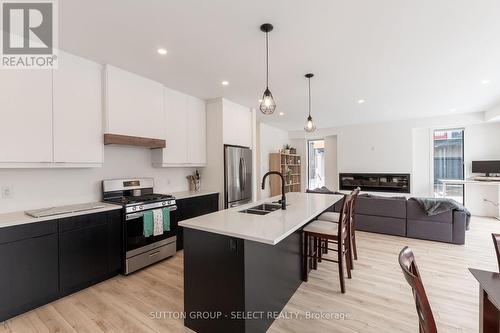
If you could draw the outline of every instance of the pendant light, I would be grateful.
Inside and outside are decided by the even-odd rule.
[[[274,113],[276,106],[273,96],[268,86],[269,76],[269,45],[268,33],[273,30],[273,26],[269,23],[261,24],[260,30],[266,33],[266,88],[262,97],[260,105],[260,111],[264,114],[268,115]]]
[[[309,73],[304,76],[308,79],[308,107],[309,111],[307,120],[304,129],[306,132],[311,133],[315,131],[316,129],[316,125],[315,125],[311,116],[311,85],[310,81],[314,74],[310,73]]]

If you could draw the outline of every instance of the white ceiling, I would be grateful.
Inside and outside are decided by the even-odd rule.
[[[257,107],[264,88],[265,74],[265,38],[259,27],[261,23],[270,22],[276,27],[270,34],[270,88],[277,101],[277,110],[273,116],[259,116],[262,121],[290,130],[303,128],[307,112],[307,82],[303,75],[312,71],[313,116],[319,128],[369,122],[449,114],[452,109],[457,113],[481,111],[500,101],[500,0],[426,0],[412,1],[390,0],[271,0],[59,0],[60,48],[102,63],[109,63],[154,79],[172,88],[206,99],[222,96],[249,107]],[[161,46],[168,50],[167,56],[159,56],[156,51]],[[230,86],[222,87],[221,80],[229,80]],[[492,80],[488,86],[481,83],[484,79]],[[361,98],[367,101],[361,105],[356,102]]]

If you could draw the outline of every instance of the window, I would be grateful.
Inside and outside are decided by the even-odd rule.
[[[443,193],[443,188],[440,179],[455,179],[464,180],[464,129],[449,129],[447,130],[435,130],[433,134],[434,172],[434,197],[448,197],[453,199],[460,203],[464,204],[464,185],[447,185],[446,193]]]
[[[308,189],[314,189],[319,188],[325,185],[325,172],[324,149],[324,140],[309,140],[308,143]]]

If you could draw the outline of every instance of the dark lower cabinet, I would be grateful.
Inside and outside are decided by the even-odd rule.
[[[0,322],[106,279],[121,272],[123,238],[121,209],[106,212],[84,215],[68,218],[9,227],[0,229]]]
[[[84,288],[101,281],[116,273],[121,268],[121,247],[119,239],[122,237],[121,226],[121,216],[105,212],[94,214],[84,215],[60,220],[59,225],[60,291],[65,295]]]
[[[107,227],[108,235],[107,248],[108,266],[108,270],[113,273],[116,272],[121,272],[124,258],[123,257],[123,233],[122,210],[115,210],[107,212]]]
[[[178,209],[177,212],[178,222],[218,211],[219,203],[219,196],[218,192],[213,194],[203,195],[202,196],[190,197],[176,200]],[[183,250],[183,228],[179,226],[177,236],[177,250]]]
[[[185,326],[199,333],[225,333],[266,332],[273,322],[275,317],[281,312],[302,282],[302,230],[296,231],[275,245],[271,245],[193,229],[185,228],[186,247],[184,251],[184,296]],[[207,316],[198,316],[203,313]]]
[[[4,320],[54,300],[58,297],[58,245],[57,224],[56,220],[33,224],[4,228],[0,232],[0,279],[0,321]]]

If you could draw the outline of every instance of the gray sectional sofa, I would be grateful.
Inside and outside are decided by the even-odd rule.
[[[358,196],[354,215],[356,230],[372,232],[420,239],[444,242],[462,245],[465,243],[465,236],[467,215],[464,211],[452,210],[437,215],[429,216],[417,201],[403,197],[387,197],[362,194]],[[344,194],[342,193],[330,191],[326,188],[307,190],[308,193],[334,194]],[[340,212],[343,204],[343,199],[329,209],[329,211]]]
[[[407,236],[407,225],[406,221],[407,217],[407,202],[406,198],[400,198],[368,197],[360,195],[357,200],[355,211],[355,225],[357,230],[381,233],[402,236]]]
[[[366,231],[400,236],[421,239],[451,243],[460,245],[465,243],[466,219],[466,214],[461,211],[453,210],[433,216],[428,216],[426,212],[417,201],[400,197],[359,196],[357,202],[354,216],[355,220],[356,230]]]
[[[428,216],[419,203],[410,199],[407,202],[407,237],[432,240],[457,244],[465,244],[465,239],[466,223],[467,217],[465,212],[456,210],[452,210],[433,216]]]

